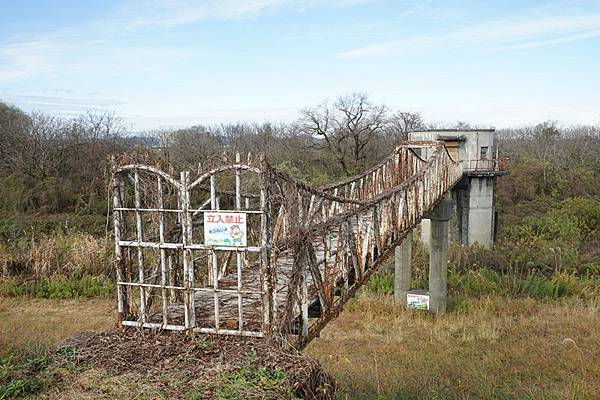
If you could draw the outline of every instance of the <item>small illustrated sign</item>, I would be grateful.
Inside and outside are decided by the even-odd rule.
[[[245,247],[247,244],[246,213],[236,212],[206,212],[204,215],[204,226],[205,244],[215,246],[236,246]]]
[[[408,308],[420,310],[429,310],[429,305],[430,295],[425,294],[406,293],[407,306]]]

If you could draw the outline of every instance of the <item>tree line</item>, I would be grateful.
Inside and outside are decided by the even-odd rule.
[[[28,113],[0,101],[0,204],[3,215],[19,213],[79,213],[102,214],[107,211],[107,184],[108,162],[110,155],[125,152],[147,153],[162,159],[176,170],[196,170],[198,163],[221,158],[224,152],[252,153],[257,157],[263,152],[273,165],[313,184],[324,184],[356,173],[376,163],[413,130],[444,127],[428,124],[418,112],[394,111],[382,104],[376,104],[364,94],[353,93],[300,110],[298,119],[286,124],[263,123],[234,123],[206,126],[199,125],[184,129],[147,132],[144,137],[134,136],[114,113],[86,113],[76,118],[62,118],[36,112]],[[596,125],[562,128],[555,122],[545,122],[534,126],[499,130],[497,138],[501,157],[511,158],[510,174],[498,180],[498,201],[501,212],[505,213],[509,222],[532,212],[544,212],[552,201],[577,196],[599,199],[600,192],[600,130]],[[458,122],[449,128],[469,128],[468,124]]]

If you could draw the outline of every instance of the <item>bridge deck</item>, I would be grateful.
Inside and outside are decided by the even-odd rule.
[[[277,263],[277,304],[279,315],[282,315],[287,303],[288,290],[294,258],[290,249],[279,255]],[[239,330],[238,294],[234,293],[217,292],[219,303],[219,325],[221,329]],[[197,328],[215,328],[215,292],[207,291],[196,291],[195,296],[195,311]],[[262,316],[261,299],[256,295],[244,295],[242,299],[244,330],[260,331]],[[242,270],[242,290],[260,291],[260,276],[258,264],[254,264],[247,268]],[[237,274],[234,268],[230,267],[228,272],[219,280],[218,289],[237,290]],[[171,303],[168,309],[168,323],[183,323],[184,313],[184,305],[180,303]],[[327,265],[333,265],[336,253],[338,238],[338,232],[330,229],[327,236],[327,243],[330,250],[327,260]],[[307,303],[311,305],[319,303],[317,289],[311,274],[308,274],[307,284],[308,288],[308,296]],[[319,240],[313,242],[318,265],[323,274],[324,259],[323,242]],[[162,318],[161,313],[156,313],[151,318],[152,322],[161,322]],[[366,214],[362,214],[362,221],[367,225],[372,218]],[[357,231],[357,225],[354,221],[352,228]]]

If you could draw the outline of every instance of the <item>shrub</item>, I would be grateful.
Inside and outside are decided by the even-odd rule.
[[[368,281],[365,286],[365,290],[374,294],[383,295],[390,295],[394,293],[394,274],[387,272],[377,272],[372,275]]]
[[[600,260],[596,254],[587,259],[587,263],[582,262],[582,251],[586,251],[586,244],[599,236],[600,232],[600,202],[594,200],[581,198],[572,198],[564,201],[540,217],[527,217],[523,223],[508,230],[506,241],[497,246],[496,251],[508,250],[509,254],[508,262],[524,272],[535,269],[550,273],[554,271],[566,271],[582,274],[586,274],[592,264]],[[582,268],[585,263],[586,268]]]

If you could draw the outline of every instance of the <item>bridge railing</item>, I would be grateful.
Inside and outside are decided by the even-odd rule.
[[[274,169],[264,159],[258,164],[242,163],[238,155],[235,162],[199,171],[197,178],[192,181],[190,172],[181,172],[178,179],[160,168],[137,162],[113,161],[113,210],[118,311],[122,325],[173,330],[192,330],[211,333],[255,336],[295,334],[301,346],[312,339],[367,279],[388,253],[461,176],[460,166],[452,160],[441,142],[404,143],[381,163],[362,174],[335,185],[315,188]],[[212,241],[207,225],[215,218],[244,218],[246,240],[242,243]],[[434,151],[427,160],[420,159],[414,147],[429,147]]]
[[[504,158],[498,159],[483,159],[461,160],[460,162],[462,166],[465,171],[484,172],[503,172],[507,171],[508,167],[508,159]]]
[[[399,184],[407,178],[415,173],[422,167],[425,162],[414,150],[411,145],[404,144],[397,147],[395,151],[378,164],[357,175],[349,178],[343,181],[320,187],[324,192],[351,199],[362,200],[368,199],[384,192]]]
[[[306,191],[288,179],[277,184],[282,199],[274,232],[276,249],[272,257],[272,271],[286,271],[285,297],[273,296],[275,300],[285,303],[273,308],[278,311],[275,325],[283,333],[297,334],[301,346],[315,337],[325,324],[338,313],[343,305],[369,277],[372,272],[403,238],[462,176],[462,169],[449,155],[442,142],[421,142],[399,146],[394,155],[372,170],[341,184],[328,187],[321,193]],[[425,162],[412,150],[414,146],[432,148],[433,152]],[[332,198],[341,194],[348,197]],[[398,182],[394,186],[388,182]]]

